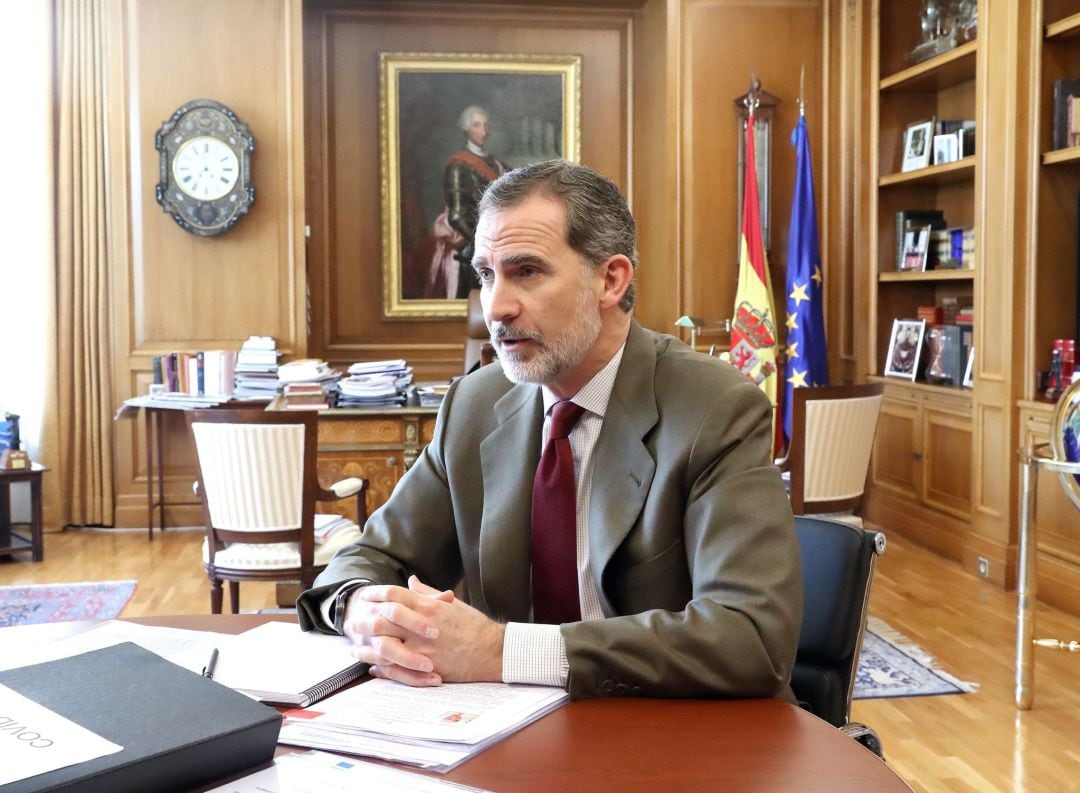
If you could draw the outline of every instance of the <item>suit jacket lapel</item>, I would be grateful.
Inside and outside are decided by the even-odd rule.
[[[541,426],[543,421],[542,400],[538,386],[517,385],[494,405],[498,427],[479,444],[483,476],[483,509],[479,545],[481,580],[488,613],[505,620],[528,621],[530,608],[530,557],[529,530],[531,523],[532,482],[540,455]]]
[[[594,453],[593,475],[589,519],[590,562],[604,612],[612,615],[613,609],[601,585],[604,571],[639,516],[650,488],[655,471],[655,461],[642,440],[658,421],[655,393],[656,348],[651,338],[637,323],[633,322]]]

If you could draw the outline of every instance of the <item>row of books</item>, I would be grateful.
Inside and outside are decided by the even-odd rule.
[[[237,355],[235,351],[221,350],[210,350],[193,353],[174,352],[153,356],[151,361],[153,381],[164,393],[183,393],[197,395],[226,395],[233,392]]]
[[[923,210],[902,210],[896,213],[896,270],[901,271],[921,271],[951,269],[975,269],[975,228],[962,226],[948,227],[943,212],[935,209]]]

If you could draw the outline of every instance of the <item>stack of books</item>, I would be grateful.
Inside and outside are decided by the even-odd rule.
[[[258,401],[269,401],[277,394],[279,383],[277,374],[279,353],[276,348],[276,343],[273,337],[259,336],[251,336],[243,344],[237,355],[235,367],[235,387],[234,396],[238,399]]]
[[[450,387],[451,383],[436,383],[432,384],[418,384],[413,390],[416,397],[417,404],[422,407],[438,407],[441,403]]]
[[[283,395],[280,404],[285,410],[319,410],[329,408],[330,403],[326,392],[320,383],[285,383],[283,390]]]
[[[413,381],[413,371],[404,359],[354,363],[348,368],[349,377],[340,382],[337,403],[337,407],[367,407],[404,406],[407,402],[407,390]]]

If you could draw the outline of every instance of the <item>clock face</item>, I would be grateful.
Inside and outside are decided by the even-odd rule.
[[[220,139],[208,136],[198,136],[185,141],[176,152],[172,165],[173,176],[177,187],[188,196],[201,201],[214,201],[228,194],[236,184],[240,172],[239,161],[233,149]]]

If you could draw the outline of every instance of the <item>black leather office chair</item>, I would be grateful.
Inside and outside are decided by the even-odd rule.
[[[861,529],[843,521],[796,515],[795,522],[801,551],[804,588],[804,610],[796,659],[791,684],[800,706],[841,729],[879,756],[883,754],[878,736],[866,726],[849,722],[857,664],[867,617],[870,590],[876,558],[885,548],[884,534]]]

